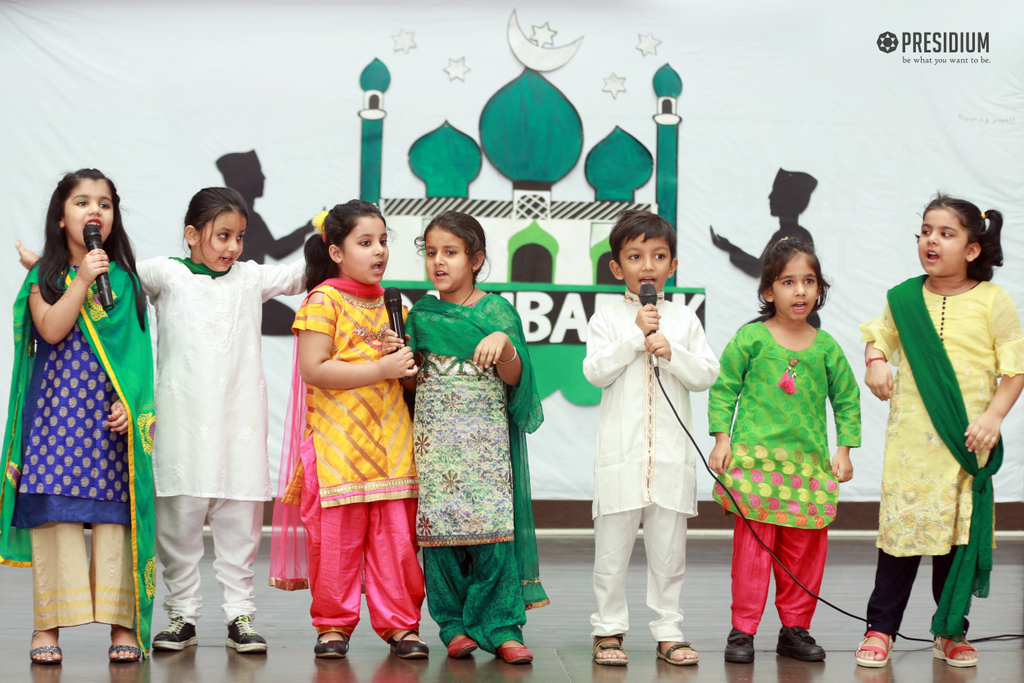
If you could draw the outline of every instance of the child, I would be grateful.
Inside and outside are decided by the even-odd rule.
[[[305,392],[305,419],[292,426],[303,430],[299,462],[288,448],[281,474],[293,473],[282,503],[300,504],[308,549],[308,583],[312,593],[311,615],[319,636],[314,651],[317,657],[345,657],[350,636],[360,619],[360,573],[364,574],[365,594],[373,628],[399,658],[425,658],[430,650],[417,634],[424,587],[413,538],[418,484],[412,449],[412,426],[398,379],[417,374],[412,353],[389,327],[380,284],[388,261],[387,228],[379,209],[369,202],[355,200],[335,206],[325,217],[320,230],[306,242],[306,288],[311,292],[297,314],[293,328],[297,336],[297,365],[305,388],[293,382],[293,393]],[[302,551],[293,544],[274,544],[272,554]],[[282,566],[275,556],[271,566]]]
[[[722,372],[709,394],[709,430],[717,440],[708,462],[737,501],[740,514],[735,517],[732,571],[732,629],[728,637],[724,660],[746,664],[754,660],[753,640],[765,606],[773,565],[771,556],[756,542],[755,533],[804,586],[818,593],[827,554],[827,526],[835,517],[839,482],[849,481],[853,473],[848,450],[860,444],[859,389],[841,348],[829,334],[808,324],[808,315],[824,306],[828,288],[812,246],[799,240],[785,238],[766,249],[758,294],[762,312],[768,320],[743,326],[721,354]],[[827,655],[808,633],[817,602],[776,565],[776,604],[782,624],[776,652],[803,661],[821,661]],[[832,402],[839,446],[830,464],[828,457],[826,399]],[[718,483],[713,494],[728,512],[737,512],[728,492]]]
[[[84,169],[65,175],[52,194],[46,218],[44,253],[29,274],[15,304],[15,360],[4,448],[4,478],[0,492],[0,561],[11,566],[33,566],[34,626],[30,657],[37,664],[61,664],[58,629],[93,622],[111,624],[111,662],[137,662],[148,648],[154,586],[153,525],[151,452],[154,421],[152,351],[144,299],[136,276],[133,251],[122,222],[119,197],[114,184],[96,169]],[[108,276],[115,306],[106,311],[100,302],[96,280],[102,273]],[[87,226],[99,227],[104,249],[88,249],[83,234]],[[86,557],[84,524],[92,524],[92,559]]]
[[[695,452],[659,390],[653,356],[663,371],[660,378],[675,408],[687,423],[690,419],[689,392],[706,390],[716,379],[719,366],[696,316],[685,306],[664,300],[662,289],[677,267],[675,231],[663,218],[645,211],[624,211],[610,233],[612,274],[627,285],[624,300],[600,308],[589,322],[584,374],[590,383],[603,388],[597,444],[594,499],[595,553],[594,591],[598,610],[591,616],[594,662],[604,665],[625,665],[628,660],[621,643],[628,626],[625,581],[629,559],[641,520],[648,561],[648,605],[658,616],[650,625],[659,658],[675,665],[696,665],[699,655],[683,640],[680,602],[685,566],[686,519],[696,514]],[[658,305],[639,305],[640,286],[649,283],[658,291]]]
[[[231,188],[205,188],[192,197],[184,221],[184,236],[190,248],[189,259],[158,257],[138,263],[138,276],[157,313],[158,338],[156,402],[161,416],[160,438],[156,440],[153,459],[156,484],[156,546],[168,595],[163,603],[171,624],[153,638],[154,649],[179,650],[198,644],[196,628],[201,606],[199,563],[204,554],[203,527],[208,519],[214,544],[214,567],[224,595],[226,645],[242,653],[266,652],[267,644],[254,628],[253,566],[262,535],[263,502],[271,498],[266,447],[268,425],[266,384],[260,359],[262,304],[275,296],[301,292],[304,263],[301,259],[288,266],[270,266],[240,260],[247,221],[246,200]],[[22,248],[23,261],[33,256]]]
[[[866,347],[866,383],[877,398],[891,401],[887,431],[881,495],[876,579],[867,609],[868,632],[855,654],[858,665],[877,668],[888,664],[893,640],[899,629],[922,555],[933,555],[932,592],[938,606],[932,625],[934,656],[955,667],[976,666],[978,653],[965,639],[972,586],[979,597],[987,596],[992,544],[992,477],[1002,462],[1000,424],[1024,388],[1024,342],[1016,306],[1004,290],[991,282],[994,268],[1003,264],[1000,236],[1003,216],[996,210],[982,212],[971,202],[939,194],[925,208],[917,251],[926,274],[906,281],[889,291],[884,315],[861,326]],[[898,366],[895,382],[886,362],[890,361]]]
[[[168,595],[163,604],[172,622],[154,638],[153,648],[176,651],[198,643],[195,626],[201,609],[199,562],[203,555],[203,525],[209,520],[215,553],[214,568],[223,593],[227,646],[241,653],[266,652],[267,644],[251,625],[254,614],[253,567],[261,539],[264,501],[271,499],[266,445],[268,428],[266,383],[261,360],[261,306],[275,296],[300,293],[304,261],[274,267],[240,260],[248,215],[245,200],[232,188],[205,188],[192,197],[183,223],[190,254],[188,259],[159,257],[139,263],[140,279],[157,312],[158,344],[156,401],[161,415],[161,433],[155,448],[157,547]]]
[[[424,356],[416,381],[414,450],[420,483],[416,541],[423,547],[426,590],[430,611],[452,658],[465,657],[478,646],[512,664],[530,663],[534,656],[523,644],[522,626],[526,623],[525,610],[549,604],[539,579],[525,434],[538,429],[544,417],[519,316],[506,299],[476,289],[476,279],[486,257],[485,233],[476,218],[451,210],[433,219],[417,242],[424,252],[427,272],[441,299],[425,296],[411,309],[407,327],[411,348]]]

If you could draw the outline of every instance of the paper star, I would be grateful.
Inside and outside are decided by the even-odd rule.
[[[450,81],[457,79],[465,81],[464,75],[471,70],[465,65],[465,59],[464,57],[458,60],[449,59],[449,65],[443,70],[448,73]]]
[[[638,34],[640,41],[636,48],[640,51],[645,58],[649,54],[657,55],[656,48],[662,41],[655,39],[652,33],[645,36],[641,34]]]
[[[553,39],[557,32],[550,29],[548,23],[546,23],[542,26],[533,26],[533,33],[531,40],[539,46],[543,47],[547,45],[553,45]]]
[[[404,29],[400,29],[400,33],[392,37],[395,42],[394,51],[396,52],[401,51],[408,55],[410,50],[417,47],[414,41],[414,32],[405,32]]]
[[[626,91],[624,84],[626,78],[622,77],[618,77],[614,72],[609,77],[603,79],[605,85],[602,91],[612,93],[613,99],[617,99],[617,93]]]

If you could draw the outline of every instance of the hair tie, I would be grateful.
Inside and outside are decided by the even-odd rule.
[[[982,211],[980,215],[981,219],[985,220],[986,218],[986,212]]]
[[[327,241],[324,225],[326,218],[329,212],[325,210],[317,214],[311,221],[317,233],[321,235],[323,241],[326,245]]]

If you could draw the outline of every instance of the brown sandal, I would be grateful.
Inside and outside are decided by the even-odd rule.
[[[661,653],[660,642],[656,647],[656,653],[659,659],[663,660],[674,666],[686,666],[698,664],[699,657],[676,660],[672,658],[672,654],[678,650],[687,650],[696,652],[691,646],[689,642],[676,642],[669,647],[665,653]]]
[[[592,650],[592,654],[594,662],[600,665],[617,666],[623,666],[628,664],[628,656],[620,658],[604,658],[599,656],[600,653],[609,650],[619,651],[625,653],[622,646],[624,634],[616,634],[607,636],[594,636],[594,642]],[[618,642],[607,642],[613,640]]]

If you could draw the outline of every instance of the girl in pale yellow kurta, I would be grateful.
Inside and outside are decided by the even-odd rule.
[[[967,544],[972,507],[971,478],[958,464],[933,427],[906,359],[900,353],[900,339],[887,304],[882,316],[862,326],[862,341],[871,343],[897,366],[887,427],[877,546],[892,556],[945,555],[953,546]],[[1006,291],[991,282],[979,282],[973,289],[954,296],[941,296],[924,287],[925,304],[953,365],[963,393],[968,419],[973,421],[988,408],[996,389],[998,376],[1024,373],[1024,342],[1017,310]],[[988,451],[978,453],[979,465],[988,461]]]
[[[974,478],[965,468],[978,472],[987,494],[978,500],[983,519],[991,503],[990,472],[979,473],[1000,441],[1001,423],[1024,387],[1024,340],[1015,304],[1001,287],[991,283],[994,268],[1003,264],[1000,236],[1002,217],[998,211],[981,212],[973,203],[939,194],[925,208],[918,243],[918,255],[926,275],[895,287],[887,294],[898,315],[894,317],[888,303],[882,316],[862,326],[867,372],[864,382],[877,398],[890,401],[882,484],[875,586],[867,605],[867,634],[854,655],[859,666],[885,667],[906,608],[922,555],[932,555],[932,594],[939,608],[933,621],[933,655],[957,668],[977,665],[977,650],[966,641],[966,607],[951,608],[950,595],[963,600],[961,588],[971,589],[970,581],[960,581],[960,570],[976,550],[983,536],[969,537],[975,503]],[[932,414],[948,419],[959,411],[958,400],[944,393],[946,387],[962,396],[966,431],[952,436],[946,421],[940,434],[931,420]],[[931,386],[925,402],[917,381]],[[886,362],[898,366],[895,380]],[[959,545],[967,552],[957,565]],[[899,329],[913,336],[901,339]]]

